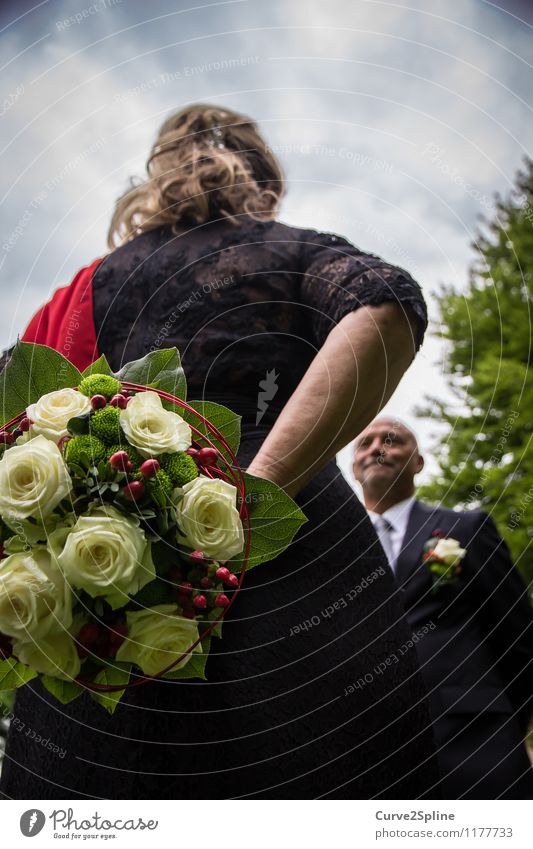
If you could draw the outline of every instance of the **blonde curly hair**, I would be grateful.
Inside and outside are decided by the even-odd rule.
[[[147,179],[130,187],[116,202],[108,234],[108,245],[112,249],[131,240],[141,233],[167,224],[176,229],[182,225],[200,224],[212,219],[223,217],[237,225],[243,213],[257,220],[267,220],[275,218],[285,188],[284,175],[279,162],[261,136],[255,123],[249,117],[230,110],[207,104],[193,104],[170,116],[162,125],[147,161]]]

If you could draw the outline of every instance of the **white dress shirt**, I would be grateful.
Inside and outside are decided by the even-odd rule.
[[[393,554],[393,559],[390,563],[391,569],[395,570],[398,558],[405,535],[410,513],[416,499],[414,495],[399,502],[381,514],[376,513],[368,510],[368,514],[375,527],[381,515],[390,524],[389,538]]]

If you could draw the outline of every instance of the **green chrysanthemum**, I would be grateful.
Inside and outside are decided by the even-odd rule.
[[[174,486],[181,487],[198,476],[198,469],[196,463],[190,455],[184,452],[176,452],[178,453],[164,455],[159,458],[162,468],[170,478]]]
[[[79,385],[78,390],[83,394],[89,397],[96,395],[102,395],[109,399],[120,391],[121,387],[120,381],[110,375],[100,374],[92,374],[82,380]]]
[[[107,406],[94,412],[90,418],[90,428],[91,434],[95,436],[107,445],[114,445],[122,442],[125,446],[126,440],[121,431],[120,424],[120,409],[113,406]],[[125,450],[123,447],[117,450]]]
[[[88,435],[81,435],[75,437],[67,442],[65,448],[65,458],[68,463],[73,463],[83,466],[93,466],[105,459],[106,449],[103,443],[94,436]]]
[[[174,488],[173,483],[169,475],[165,471],[161,469],[156,474],[149,482],[149,485],[154,494],[161,495],[167,498],[169,498]]]

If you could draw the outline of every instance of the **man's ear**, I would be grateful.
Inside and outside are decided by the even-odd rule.
[[[423,456],[420,453],[418,456],[416,474],[420,473],[424,467],[425,463]]]

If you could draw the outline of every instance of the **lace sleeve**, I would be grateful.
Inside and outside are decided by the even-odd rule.
[[[417,317],[418,328],[416,340],[417,350],[421,345],[427,325],[427,314],[425,302],[420,287],[407,271],[386,262],[375,255],[364,253],[343,237],[311,230],[306,232],[302,240],[301,263],[303,277],[301,291],[302,302],[312,309],[312,329],[317,342],[320,347],[328,334],[344,316],[364,305],[376,306],[388,301],[410,306]]]

